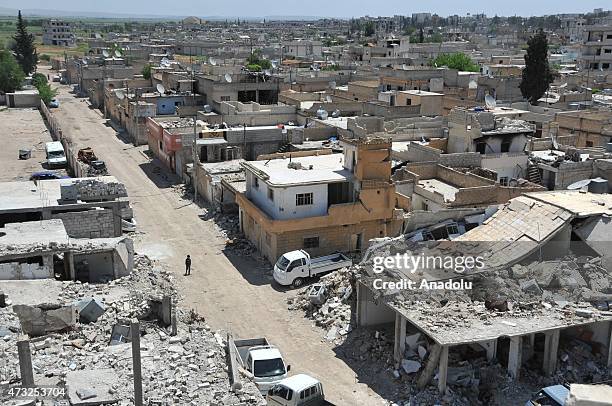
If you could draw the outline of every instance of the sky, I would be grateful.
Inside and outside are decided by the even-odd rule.
[[[49,9],[52,3],[55,10],[64,10],[88,12],[113,12],[125,14],[137,14],[178,16],[193,15],[200,17],[207,16],[241,16],[248,17],[271,16],[317,16],[342,17],[407,15],[416,12],[430,12],[444,16],[456,14],[463,15],[470,13],[484,13],[491,16],[498,15],[519,15],[524,16],[592,11],[595,8],[610,8],[610,3],[606,1],[579,0],[453,0],[421,1],[398,0],[218,0],[52,0],[0,0],[0,7],[28,9]]]

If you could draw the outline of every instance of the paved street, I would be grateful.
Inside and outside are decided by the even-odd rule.
[[[99,158],[105,160],[110,172],[127,186],[140,232],[144,233],[136,238],[136,250],[162,261],[170,267],[182,282],[183,306],[194,308],[205,317],[213,328],[231,330],[236,337],[265,336],[283,352],[294,373],[308,373],[320,379],[325,384],[327,395],[337,405],[381,405],[383,400],[364,384],[356,382],[356,373],[336,356],[331,346],[323,341],[320,331],[312,326],[310,321],[300,315],[287,309],[286,299],[290,293],[280,291],[271,286],[268,271],[252,259],[223,253],[224,239],[210,220],[206,221],[198,217],[204,211],[180,197],[174,177],[149,160],[143,152],[146,147],[136,148],[118,138],[114,130],[106,124],[100,111],[91,109],[85,101],[70,94],[68,86],[61,86],[59,96],[61,107],[53,111],[62,123],[63,130],[79,147],[92,146]],[[189,253],[193,259],[192,277],[183,277],[184,257]]]

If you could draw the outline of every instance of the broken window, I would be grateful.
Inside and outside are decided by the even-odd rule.
[[[314,248],[318,248],[319,246],[319,238],[318,236],[316,237],[308,237],[304,238],[303,243],[303,248],[305,249]]]
[[[476,152],[480,153],[481,154],[485,154],[486,148],[486,143],[484,142],[479,142],[477,143],[476,144]]]
[[[508,186],[508,177],[500,177],[499,181],[500,185],[504,186]]]
[[[328,184],[328,207],[334,204],[338,204],[347,203],[351,202],[349,186],[349,182],[343,182],[339,183],[332,183]]]
[[[312,205],[313,203],[313,193],[304,193],[300,194],[296,194],[296,206]]]
[[[508,152],[510,151],[510,147],[512,143],[511,140],[503,140],[501,144],[501,152],[503,153]]]

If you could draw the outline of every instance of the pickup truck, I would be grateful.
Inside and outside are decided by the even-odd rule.
[[[305,250],[297,250],[283,254],[278,260],[274,267],[273,277],[275,281],[281,285],[286,286],[300,287],[304,283],[305,279],[346,267],[352,266],[352,260],[342,253],[337,253],[322,257],[312,258]]]
[[[233,340],[228,343],[235,346],[233,353],[237,354],[237,360],[259,389],[264,396],[270,387],[279,382],[287,377],[287,373],[290,369],[290,365],[286,365],[280,352],[277,347],[270,345],[266,337],[249,339]]]
[[[267,393],[266,400],[268,406],[320,406],[331,405],[333,404],[325,400],[322,384],[316,379],[308,375],[302,374],[298,374],[283,380],[270,388]]]

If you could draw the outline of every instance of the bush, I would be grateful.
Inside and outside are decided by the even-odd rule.
[[[47,78],[44,74],[38,73],[36,73],[32,75],[32,85],[38,89],[38,87],[47,83]]]
[[[57,89],[52,89],[50,85],[50,84],[45,82],[44,84],[40,84],[37,88],[38,91],[42,101],[47,105],[51,102],[51,101],[57,94]]]
[[[39,57],[40,60],[49,62],[51,59],[50,55],[46,54],[41,54]]]
[[[144,66],[141,72],[144,78],[145,79],[149,80],[151,77],[151,66],[152,65],[148,64]]]

